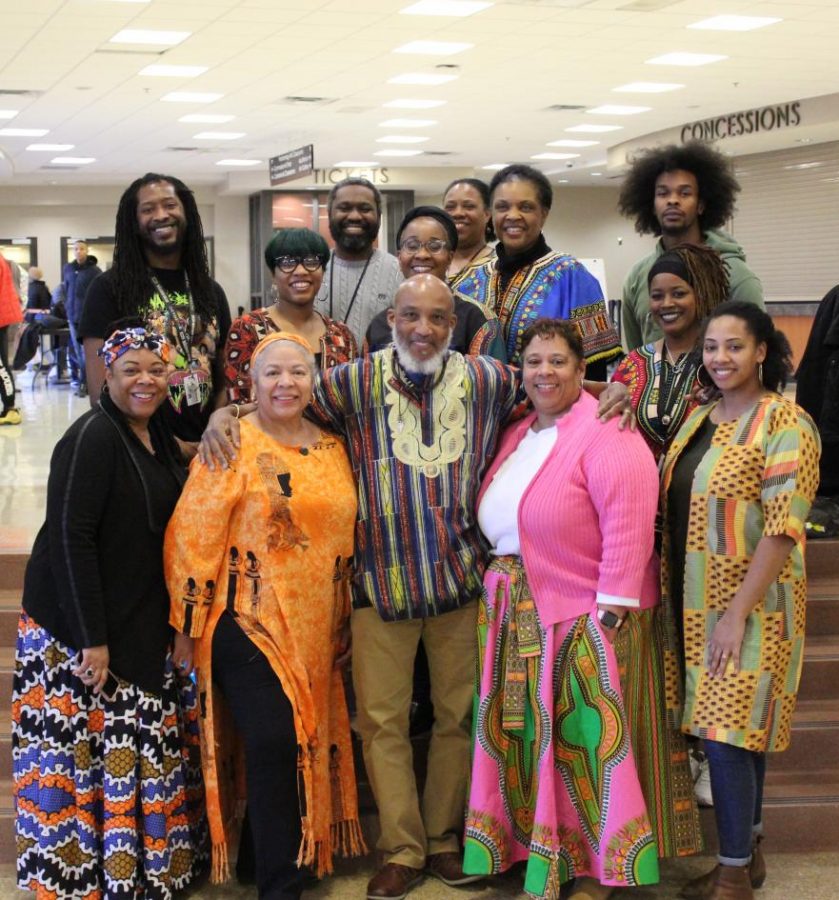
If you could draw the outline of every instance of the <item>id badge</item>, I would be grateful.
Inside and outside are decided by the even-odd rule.
[[[184,377],[183,382],[187,405],[193,406],[201,403],[201,382],[197,373],[192,372]]]

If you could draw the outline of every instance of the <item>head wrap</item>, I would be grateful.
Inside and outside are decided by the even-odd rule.
[[[692,287],[694,287],[693,280],[684,259],[680,253],[673,251],[667,251],[656,259],[649,271],[647,279],[649,286],[656,275],[665,273],[674,275],[682,279]]]
[[[266,348],[279,341],[290,341],[299,345],[313,357],[314,353],[309,343],[303,337],[291,332],[280,331],[268,335],[259,342],[251,355],[250,362],[250,367],[252,370],[259,355],[264,352]]]
[[[451,250],[456,251],[458,244],[458,236],[456,226],[451,216],[441,208],[427,205],[414,207],[406,213],[400,224],[396,236],[397,247],[401,242],[402,234],[410,222],[418,218],[432,218],[442,225],[447,235],[447,241]]]
[[[104,360],[105,367],[110,369],[115,361],[125,353],[131,350],[147,349],[159,357],[166,364],[169,360],[169,347],[162,335],[141,327],[131,327],[116,330],[105,341],[98,353]]]

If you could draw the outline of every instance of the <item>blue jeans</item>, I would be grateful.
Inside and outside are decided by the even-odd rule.
[[[85,359],[83,345],[79,333],[79,323],[67,322],[70,329],[70,363],[71,373],[74,378],[77,377],[80,385],[86,384]]]
[[[724,865],[737,866],[747,865],[751,859],[754,834],[760,833],[762,822],[762,803],[766,764],[765,754],[751,751],[727,744],[705,739],[704,747],[708,760],[719,843],[719,862]]]

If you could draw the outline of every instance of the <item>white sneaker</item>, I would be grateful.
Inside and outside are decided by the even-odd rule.
[[[699,750],[690,750],[689,755],[689,761],[694,784],[694,791],[697,802],[700,807],[714,807],[708,760],[705,753]]]

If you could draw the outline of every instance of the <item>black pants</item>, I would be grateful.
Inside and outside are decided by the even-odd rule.
[[[9,365],[8,354],[8,344],[9,326],[3,326],[0,330],[0,407],[0,415],[4,415],[10,409],[14,407],[15,393],[15,387],[12,369]]]
[[[260,900],[291,900],[301,895],[303,874],[296,866],[301,834],[297,773],[297,744],[292,707],[266,657],[245,634],[230,613],[225,612],[219,620],[213,637],[212,656],[213,678],[225,697],[245,746],[247,803],[256,859],[256,879]]]

